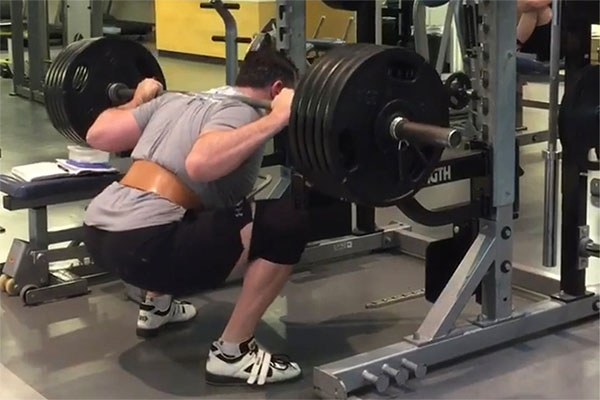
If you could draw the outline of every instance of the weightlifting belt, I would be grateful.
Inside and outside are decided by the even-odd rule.
[[[145,160],[135,160],[126,174],[120,182],[122,185],[147,192],[154,193],[186,209],[200,210],[203,208],[199,197],[184,183],[172,172],[153,162]]]

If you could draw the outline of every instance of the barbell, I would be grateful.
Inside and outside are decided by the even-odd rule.
[[[454,148],[458,146],[461,142],[461,137],[459,132],[455,129],[451,129],[413,122],[404,117],[398,116],[390,121],[389,133],[392,138],[399,141],[408,139],[417,140],[428,140],[438,144],[443,147]],[[258,109],[271,110],[271,104],[269,101],[252,98],[241,95],[227,94],[198,93],[186,91],[163,90],[158,94],[172,93],[183,94],[191,96],[202,96],[217,99],[238,101],[246,104]],[[112,83],[108,85],[107,94],[113,104],[117,104],[127,102],[133,98],[135,90],[122,83]]]
[[[461,133],[449,127],[448,95],[437,72],[417,53],[403,48],[368,44],[349,44],[330,51],[316,61],[302,78],[296,88],[288,131],[288,150],[293,168],[318,190],[326,194],[364,205],[380,207],[395,205],[400,199],[414,194],[425,182],[439,161],[444,148],[455,147],[461,143]],[[131,98],[138,83],[145,78],[152,77],[162,83],[165,93],[169,93],[163,73],[155,57],[141,44],[121,38],[107,37],[80,40],[69,45],[57,56],[47,72],[44,88],[46,109],[53,126],[66,137],[79,144],[84,144],[87,131],[101,112]],[[230,100],[242,102],[258,108],[269,109],[271,104],[242,96],[227,96]],[[198,96],[214,96],[208,93],[177,92]]]

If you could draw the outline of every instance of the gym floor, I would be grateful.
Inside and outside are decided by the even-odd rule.
[[[366,310],[364,304],[370,301],[423,287],[424,270],[422,261],[405,255],[375,254],[318,266],[294,275],[284,291],[267,312],[257,332],[258,339],[272,351],[288,354],[303,366],[305,374],[300,382],[261,389],[209,387],[204,383],[203,372],[209,344],[219,334],[231,311],[239,289],[235,284],[213,292],[199,294],[188,299],[198,307],[199,315],[194,322],[171,329],[153,340],[140,340],[135,335],[137,305],[124,299],[122,284],[116,281],[93,287],[89,295],[34,307],[24,307],[19,297],[0,296],[0,379],[3,399],[90,399],[94,398],[149,399],[182,397],[220,399],[289,399],[312,398],[312,367],[396,342],[415,330],[429,307],[423,298],[375,310]],[[599,399],[599,324],[597,318],[430,370],[428,376],[397,393],[401,398],[510,399]],[[5,173],[13,166],[65,156],[69,142],[53,130],[41,105],[10,96],[11,81],[3,79],[0,83],[1,147],[0,172]],[[541,268],[541,244],[543,228],[543,176],[542,145],[531,145],[521,149],[521,163],[525,173],[521,180],[521,214],[515,225],[515,262]],[[162,58],[161,62],[171,89],[200,90],[223,84],[224,69],[220,66]],[[13,238],[27,238],[26,211],[10,212],[0,208],[0,225],[7,229],[0,237],[0,260],[4,260]],[[458,183],[423,191],[417,196],[426,204],[432,206],[464,199],[465,185]],[[50,208],[50,226],[55,228],[80,225],[85,203],[74,203]],[[384,224],[394,219],[413,224],[413,230],[435,236],[448,234],[448,229],[430,229],[415,225],[394,209],[378,210],[378,222]],[[525,109],[525,123],[532,130],[542,129],[548,124],[546,111]],[[526,98],[547,100],[548,86],[537,84],[526,86]],[[588,213],[593,238],[598,242],[598,206],[590,203]],[[592,260],[588,272],[588,283],[600,283],[599,260]],[[474,316],[478,309],[470,304],[463,317]],[[518,306],[531,300],[518,296],[514,302]],[[435,195],[443,189],[444,196]]]

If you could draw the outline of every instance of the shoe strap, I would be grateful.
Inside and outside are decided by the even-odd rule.
[[[187,305],[191,305],[191,303],[187,301],[178,300],[174,299],[172,303],[172,305],[175,305],[174,310],[174,314],[185,314],[185,306]]]
[[[247,383],[251,385],[255,383],[259,385],[264,385],[266,381],[270,367],[271,358],[271,354],[261,349],[259,349],[256,354],[256,358],[247,381]]]
[[[267,352],[266,351],[261,364],[261,368],[258,380],[258,384],[260,385],[264,385],[270,368],[271,368],[270,364],[271,360],[271,354]]]

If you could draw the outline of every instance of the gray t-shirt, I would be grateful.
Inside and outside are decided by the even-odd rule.
[[[212,182],[200,183],[192,181],[186,173],[185,161],[201,132],[233,130],[257,120],[262,115],[259,111],[237,100],[225,99],[221,97],[193,96],[181,94],[167,93],[135,109],[133,114],[142,132],[141,136],[131,155],[132,159],[150,160],[170,170],[198,194],[207,209],[233,206],[251,192],[259,172],[264,152],[264,146],[247,159],[239,168],[228,175]],[[121,231],[165,224],[180,220],[185,213],[185,209],[169,201],[154,194],[127,187],[116,182],[110,185],[91,202],[87,209],[84,219],[85,224],[109,231]],[[232,94],[236,91],[229,86],[212,91],[217,93]]]

